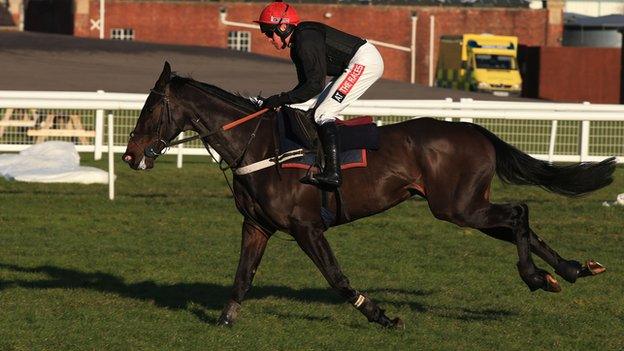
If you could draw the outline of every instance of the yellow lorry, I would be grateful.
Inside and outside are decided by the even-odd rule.
[[[452,36],[442,36],[440,40],[439,55],[436,76],[436,86],[464,90],[486,92],[504,96],[517,95],[521,93],[522,80],[518,69],[517,58],[517,51],[518,39],[514,36],[504,36],[488,34],[465,34]]]

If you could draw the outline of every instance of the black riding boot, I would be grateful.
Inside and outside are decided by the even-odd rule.
[[[303,183],[320,186],[333,187],[339,187],[341,183],[340,162],[338,157],[339,149],[338,129],[335,122],[328,122],[320,125],[319,132],[320,140],[323,148],[325,165],[322,172],[318,174],[310,174],[300,180]]]

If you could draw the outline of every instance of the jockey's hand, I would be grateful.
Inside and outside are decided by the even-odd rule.
[[[284,98],[284,94],[277,94],[269,97],[263,100],[263,103],[262,107],[271,109],[275,109],[285,104]]]

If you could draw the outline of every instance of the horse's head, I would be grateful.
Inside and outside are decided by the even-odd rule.
[[[166,61],[163,70],[158,80],[148,96],[145,104],[142,109],[134,130],[131,132],[126,151],[122,157],[123,161],[129,164],[132,169],[149,169],[153,167],[155,158],[159,155],[169,142],[175,138],[182,130],[185,123],[182,120],[184,115],[183,108],[179,103],[172,104],[170,100],[172,97],[170,86],[170,82],[172,78],[171,67]]]

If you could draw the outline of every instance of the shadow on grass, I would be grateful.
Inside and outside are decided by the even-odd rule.
[[[200,320],[207,323],[216,323],[217,319],[207,314],[206,310],[219,311],[229,298],[231,287],[209,283],[193,283],[161,284],[150,281],[134,283],[126,283],[123,278],[112,274],[100,272],[91,273],[47,265],[30,268],[11,264],[0,263],[0,269],[26,273],[46,274],[49,278],[37,280],[0,280],[0,291],[14,287],[33,289],[87,289],[139,300],[153,301],[154,305],[164,308],[186,310],[192,313]],[[414,311],[429,313],[442,317],[467,321],[472,320],[496,320],[514,315],[512,311],[491,309],[481,310],[473,310],[462,308],[429,306],[412,300],[413,298],[433,295],[432,291],[372,288],[366,290],[377,303],[401,306],[406,304]],[[272,297],[327,304],[341,304],[345,301],[329,288],[325,289],[313,288],[297,289],[281,286],[257,286],[248,295],[248,300]],[[384,299],[382,295],[389,294],[403,295],[400,302],[394,299]],[[288,317],[310,319],[299,315],[289,315]],[[382,297],[374,297],[377,293]]]

